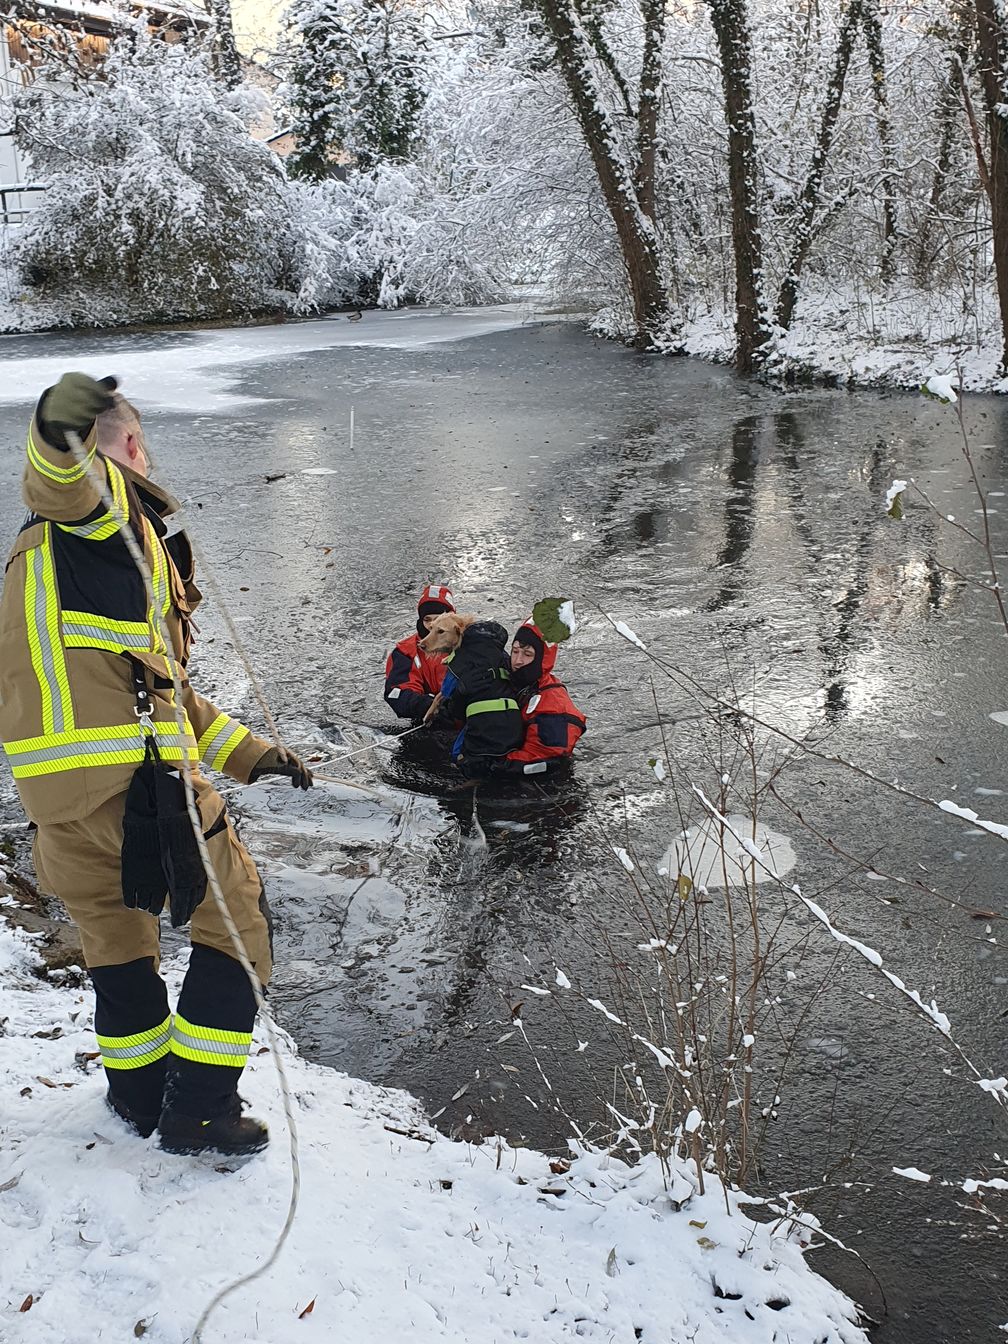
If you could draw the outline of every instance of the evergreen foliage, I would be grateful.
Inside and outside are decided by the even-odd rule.
[[[290,161],[294,174],[320,180],[330,174],[338,155],[349,156],[364,172],[385,163],[404,163],[414,155],[420,113],[427,95],[426,42],[421,12],[404,0],[294,0],[289,12],[291,68],[288,89],[296,147]]]

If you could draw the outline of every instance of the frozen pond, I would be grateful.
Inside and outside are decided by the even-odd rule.
[[[146,414],[160,478],[179,494],[291,745],[335,758],[394,726],[380,695],[385,653],[412,625],[416,591],[428,578],[450,581],[461,605],[515,627],[547,592],[577,599],[581,626],[557,667],[590,720],[573,778],[560,789],[482,803],[477,817],[441,767],[442,748],[420,736],[332,767],[371,793],[322,785],[307,796],[266,784],[232,794],[252,850],[262,858],[278,923],[277,1013],[312,1058],[414,1091],[456,1133],[504,1129],[540,1144],[562,1144],[566,1129],[519,1038],[507,1036],[516,1002],[563,1103],[583,1116],[619,1060],[582,1051],[552,999],[520,988],[551,982],[557,964],[608,999],[606,943],[622,938],[616,845],[653,873],[699,813],[678,817],[650,762],[665,753],[653,695],[669,718],[667,749],[691,751],[689,695],[668,683],[608,621],[624,621],[659,658],[724,691],[731,676],[752,707],[801,734],[816,726],[822,748],[930,796],[1008,821],[1005,637],[988,602],[951,571],[971,568],[967,543],[929,524],[902,528],[884,516],[884,493],[894,476],[918,475],[944,512],[975,522],[949,410],[913,396],[814,391],[781,396],[702,363],[647,358],[511,309],[468,314],[387,314],[244,331],[0,337],[0,523],[9,537],[21,522],[18,488],[25,421],[38,391],[67,367],[118,375]],[[1003,1243],[937,1182],[982,1175],[1008,1141],[995,1109],[934,1038],[853,959],[800,1030],[793,1074],[763,1152],[766,1180],[777,1189],[808,1184],[835,1168],[837,1187],[818,1209],[827,1227],[862,1253],[884,1285],[890,1313],[876,1338],[896,1344],[987,1339],[1007,1317]],[[1005,1072],[1005,968],[1000,932],[928,895],[923,886],[1004,915],[1004,846],[964,822],[908,806],[852,774],[809,763],[790,776],[786,796],[815,834],[782,807],[766,813],[776,863],[927,998],[936,997],[979,1068]],[[208,696],[262,728],[246,675],[208,601],[193,679]],[[968,407],[978,465],[996,491],[1004,488],[1007,407],[979,399]],[[879,1316],[879,1292],[857,1261],[838,1257],[827,1270]],[[817,939],[802,974],[822,971],[837,949]],[[933,1172],[931,1187],[891,1175],[893,1166]],[[6,820],[17,818],[7,774],[0,778]],[[853,873],[841,850],[879,871]]]

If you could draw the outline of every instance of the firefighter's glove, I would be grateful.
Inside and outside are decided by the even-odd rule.
[[[124,905],[130,909],[137,909],[156,916],[162,912],[168,892],[168,884],[163,870],[157,811],[156,774],[161,767],[149,749],[144,762],[135,772],[127,791],[123,824],[123,841],[121,851],[121,878]]]
[[[66,431],[73,431],[83,438],[87,435],[97,416],[113,406],[117,379],[110,377],[96,380],[85,374],[73,372],[64,374],[57,384],[46,393],[41,408],[40,417],[60,447],[60,439],[64,445]]]
[[[292,787],[306,790],[313,785],[313,775],[306,765],[292,752],[285,748],[283,752],[273,746],[262,756],[250,774],[249,782],[254,783],[264,775],[274,774],[290,777]]]

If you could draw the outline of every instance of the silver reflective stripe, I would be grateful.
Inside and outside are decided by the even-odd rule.
[[[211,763],[231,738],[237,734],[243,734],[243,725],[239,722],[230,719],[214,737],[202,754],[202,759]]]
[[[248,1055],[250,1045],[206,1039],[208,1038],[191,1036],[174,1024],[172,1032],[172,1040],[189,1049],[232,1059],[236,1062],[244,1063]]]
[[[64,637],[71,636],[92,638],[105,643],[115,643],[125,647],[135,648],[146,651],[150,651],[150,639],[148,635],[136,633],[129,633],[84,625],[79,623],[65,621],[61,624]]]
[[[61,530],[85,538],[89,537],[98,531],[105,528],[114,517],[112,513],[106,513],[90,523],[75,526],[61,525]]]
[[[42,548],[35,548],[32,553],[32,561],[35,583],[35,626],[41,654],[43,671],[47,679],[52,706],[53,732],[62,732],[69,726],[65,723],[62,693],[56,676],[55,658],[47,618],[47,593],[44,579],[45,565]]]
[[[127,1059],[147,1055],[169,1045],[171,1038],[171,1026],[168,1023],[160,1034],[149,1040],[133,1045],[116,1047],[100,1044],[99,1048],[103,1059]]]
[[[143,738],[138,727],[136,737],[127,737],[76,742],[23,751],[6,749],[11,766],[17,766],[113,753],[133,752],[142,757],[144,748]],[[157,733],[156,738],[159,747],[179,747],[184,743],[191,747],[195,745],[191,736],[181,738],[177,731],[171,734]]]

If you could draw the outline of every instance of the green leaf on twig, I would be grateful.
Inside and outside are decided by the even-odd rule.
[[[688,900],[693,888],[692,880],[686,874],[680,874],[676,882],[676,888],[679,896],[682,901]]]
[[[548,643],[564,643],[574,633],[576,626],[573,600],[549,596],[538,601],[533,608],[533,621]]]

